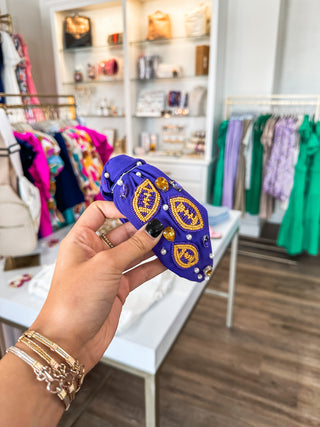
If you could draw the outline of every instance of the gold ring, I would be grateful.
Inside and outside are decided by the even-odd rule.
[[[114,248],[114,246],[107,236],[107,234],[103,232],[100,232],[99,235],[100,239],[110,248]]]

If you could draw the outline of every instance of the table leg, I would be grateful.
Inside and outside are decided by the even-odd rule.
[[[155,427],[159,426],[159,416],[158,403],[157,380],[157,375],[147,374],[145,377],[145,411],[146,427]]]
[[[0,358],[2,358],[5,354],[6,349],[6,345],[4,337],[3,328],[3,324],[4,323],[0,322]]]
[[[229,278],[228,301],[226,325],[229,329],[232,325],[233,310],[234,296],[235,288],[236,266],[237,261],[238,241],[239,231],[237,231],[232,240],[231,247],[230,265],[229,270]]]

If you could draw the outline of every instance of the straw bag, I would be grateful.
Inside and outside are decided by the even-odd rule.
[[[148,16],[148,31],[147,40],[153,40],[161,38],[172,38],[171,26],[171,22],[169,14],[165,14],[159,10]]]

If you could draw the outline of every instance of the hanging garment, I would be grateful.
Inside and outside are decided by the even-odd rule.
[[[260,206],[260,200],[262,181],[263,151],[263,147],[261,143],[261,138],[266,122],[270,118],[270,114],[266,115],[262,115],[254,122],[253,129],[253,150],[252,157],[251,180],[251,185],[250,189],[246,191],[246,212],[255,215],[259,214]]]
[[[320,230],[320,123],[318,122],[315,127],[315,132],[316,138],[312,138],[308,147],[309,162],[307,179],[306,184],[305,207],[303,219],[303,236],[302,249],[315,256],[319,254]]]
[[[105,164],[109,159],[113,151],[113,148],[108,142],[106,135],[100,133],[92,129],[88,128],[87,127],[78,125],[76,128],[77,129],[84,131],[90,136],[92,142],[96,148],[97,151],[100,156],[102,163]]]
[[[36,152],[34,151],[32,146],[25,141],[20,139],[16,137],[16,139],[20,146],[20,153],[19,151],[22,166],[24,175],[30,182],[34,184],[34,180],[29,171],[35,158],[36,154]]]
[[[223,179],[223,186],[222,205],[231,209],[233,208],[234,186],[236,177],[240,142],[241,142],[242,130],[242,121],[237,119],[231,119],[229,122],[228,127],[225,148],[224,174]]]
[[[29,58],[28,49],[26,44],[21,35],[15,34],[13,38],[14,43],[21,60],[16,69],[17,78],[21,94],[25,94],[27,93],[36,95],[37,92],[34,84],[31,72],[31,63]],[[38,109],[31,108],[26,111],[26,116],[29,121],[40,121],[44,120],[44,116],[42,110]],[[39,100],[37,96],[33,96],[31,97],[23,97],[23,103],[28,104],[40,104]]]
[[[4,91],[4,87],[2,79],[2,72],[4,64],[3,61],[3,59],[2,46],[0,42],[0,92],[2,93],[6,92]],[[0,97],[0,103],[5,103],[5,99],[4,97]]]
[[[15,47],[11,37],[8,33],[4,31],[0,31],[1,37],[1,42],[3,57],[2,81],[4,86],[5,92],[11,94],[17,94],[17,97],[8,97],[6,101],[7,104],[20,104],[22,103],[20,95],[20,92],[15,72],[17,66],[21,60],[21,59]]]
[[[302,124],[299,130],[301,136],[300,145],[299,157],[295,168],[294,183],[291,194],[288,208],[281,224],[278,236],[277,244],[286,248],[287,252],[291,255],[295,255],[301,253],[303,248],[304,234],[305,198],[305,194],[307,190],[307,177],[310,160],[309,156],[312,152],[312,147],[314,147],[318,144],[318,140],[313,131],[313,123],[309,121],[309,117],[306,115]]]
[[[246,149],[246,144],[248,140],[245,138],[249,128],[251,120],[247,119],[243,119],[243,129],[240,148],[239,152],[238,165],[236,182],[235,189],[235,194],[234,209],[241,210],[244,214],[245,208],[245,158],[244,153]]]
[[[270,194],[279,200],[285,201],[289,198],[293,180],[294,172],[294,151],[296,139],[296,120],[291,117],[287,119],[283,118],[279,120],[275,126],[274,138],[274,142],[268,164],[267,163],[265,178],[263,184],[263,188],[266,193]]]
[[[272,149],[275,128],[276,122],[277,124],[277,119],[271,117],[266,123],[263,133],[261,137],[261,143],[263,147],[263,172],[262,181],[263,183],[265,178],[266,172],[266,167],[269,161]],[[260,202],[260,208],[259,217],[263,219],[269,219],[274,211],[274,200],[273,196],[265,192],[262,187]]]
[[[219,148],[219,155],[216,167],[215,176],[214,188],[213,195],[213,205],[220,206],[222,201],[223,182],[224,166],[225,148],[226,138],[228,126],[228,120],[224,120],[226,121],[221,122],[219,126],[219,130],[218,139],[217,143]]]
[[[53,232],[51,224],[48,203],[51,198],[50,191],[50,173],[46,157],[40,142],[32,133],[28,132],[22,134],[14,131],[14,136],[19,140],[24,141],[31,145],[36,154],[35,158],[29,171],[34,181],[34,185],[39,189],[41,201],[41,208],[40,223],[39,234],[41,238],[49,235]]]
[[[60,155],[65,165],[64,169],[61,172],[56,178],[56,191],[55,196],[57,207],[60,212],[63,212],[83,202],[84,202],[84,196],[79,187],[78,182],[76,177],[71,163],[69,157],[65,142],[63,137],[61,133],[55,133],[54,136],[55,139],[58,143],[61,150]]]
[[[249,126],[247,132],[243,141],[243,143],[245,147],[243,153],[245,160],[245,189],[248,190],[251,188],[251,174],[252,164],[253,142],[253,125],[254,121],[252,121]]]

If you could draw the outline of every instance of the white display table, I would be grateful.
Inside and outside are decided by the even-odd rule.
[[[146,426],[151,427],[157,425],[156,398],[156,375],[160,366],[188,318],[192,310],[205,288],[207,282],[197,284],[176,276],[171,291],[155,304],[137,321],[127,331],[115,336],[108,349],[102,358],[103,362],[139,376],[145,378]],[[0,271],[0,321],[8,324],[29,327],[39,312],[43,303],[38,297],[29,294],[26,285],[17,289],[8,286],[9,281],[18,274],[28,272],[34,275],[41,270],[42,266],[10,271]],[[215,269],[231,241],[232,242],[228,293],[208,291],[222,297],[228,298],[227,321],[227,326],[230,327],[232,323],[233,300],[234,296],[238,232],[240,224],[240,212],[230,210],[230,220],[215,227],[215,230],[221,232],[223,236],[221,240],[212,240]],[[58,245],[51,248],[47,246],[46,241],[55,238],[61,238],[67,233],[64,228],[48,238],[41,240],[38,247],[41,253],[41,265],[53,263],[57,257]]]

